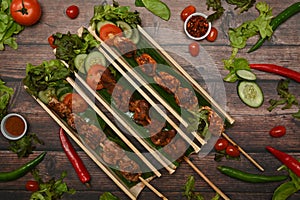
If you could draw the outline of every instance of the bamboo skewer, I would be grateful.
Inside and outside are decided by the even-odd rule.
[[[198,82],[191,77],[173,58],[151,37],[142,27],[138,25],[137,27],[140,32],[145,36],[147,40],[149,40],[152,45],[153,45],[176,67],[178,71],[182,73],[182,75],[188,79],[194,86],[198,91],[201,94],[222,114],[227,119],[230,124],[232,124],[234,123],[234,119],[229,115],[217,104],[213,98],[211,98],[209,94],[200,86]]]
[[[221,191],[217,186],[206,177],[206,175],[205,175],[192,163],[188,157],[185,156],[183,157],[185,161],[189,164],[198,175],[200,175],[200,177],[204,179],[206,183],[208,183],[222,198],[226,200],[230,200],[230,198],[226,196],[226,194]]]
[[[122,118],[119,114],[114,111],[95,91],[96,90],[91,89],[83,79],[75,72],[74,72],[76,79],[78,79],[83,86],[100,102],[117,120],[119,122],[129,131],[131,135],[135,137],[154,157],[155,158],[161,163],[163,167],[167,169],[167,172],[168,170],[170,174],[174,173],[175,171],[176,166],[159,153],[159,151],[156,151],[147,144],[142,138],[138,136],[133,128],[129,126],[128,125]],[[165,158],[163,161],[162,158]]]
[[[186,127],[188,126],[188,123],[180,116],[178,114],[167,102],[158,95],[156,91],[153,90],[145,80],[144,80],[136,73],[132,69],[128,64],[121,59],[121,56],[116,55],[107,44],[100,39],[91,28],[90,26],[88,29],[91,34],[99,41],[100,41],[102,46],[124,67],[125,67],[128,72],[136,78],[138,82],[144,86],[148,91],[152,93],[152,95],[170,111],[173,115],[177,119]],[[153,100],[127,75],[110,57],[102,48],[99,48],[99,50],[110,62],[114,64],[114,67],[118,70],[135,89],[139,91],[142,96],[151,104],[153,108],[159,112],[174,128],[194,149],[196,152],[200,152],[200,147],[199,147],[189,138],[186,135],[161,109],[159,106],[157,106]],[[191,133],[202,145],[206,143],[205,139],[204,141],[195,131]]]
[[[144,179],[141,177],[139,177],[139,178],[143,184],[144,184],[152,191],[159,197],[163,199],[164,200],[169,200],[161,193],[148,182]]]
[[[250,162],[256,166],[259,170],[264,171],[264,168],[260,165],[246,152],[236,143],[225,133],[223,131],[222,136],[226,139],[232,144],[238,148],[238,149]]]
[[[125,137],[123,133],[121,133],[119,129],[115,126],[105,114],[91,101],[81,89],[74,81],[74,80],[69,77],[66,78],[66,79],[71,85],[83,98],[93,109],[104,121],[108,124],[123,141],[128,145],[130,149],[132,149],[145,164],[159,177],[161,176],[161,173],[150,163],[136,147]]]

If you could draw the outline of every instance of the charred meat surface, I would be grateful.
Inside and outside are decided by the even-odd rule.
[[[104,161],[108,164],[113,165],[117,165],[119,160],[123,158],[125,155],[124,150],[119,146],[115,143],[109,140],[105,140],[103,144],[103,152],[101,154]]]
[[[112,98],[114,101],[117,108],[124,112],[129,110],[129,106],[131,95],[131,91],[124,88],[121,85],[117,84],[114,88],[112,96]]]
[[[141,69],[146,75],[151,76],[155,76],[156,73],[157,63],[149,54],[145,53],[144,53],[139,56],[138,55],[135,59]]]
[[[119,169],[124,177],[128,180],[131,181],[135,182],[138,181],[140,176],[141,176],[140,169],[139,165],[137,163],[130,159],[126,156],[124,157],[119,162]]]
[[[129,38],[123,37],[115,37],[113,41],[114,46],[120,51],[122,55],[129,58],[133,57],[135,54],[137,49],[136,44],[132,42]]]
[[[171,158],[176,159],[182,157],[187,149],[187,145],[185,141],[183,139],[179,138],[175,139],[177,140],[173,139],[168,145],[164,146],[164,150]]]
[[[159,132],[165,127],[166,123],[165,121],[157,120],[159,119],[152,118],[150,124],[145,128],[149,131],[149,135],[151,136],[154,135]]]
[[[150,122],[149,111],[150,107],[149,103],[145,100],[133,100],[135,101],[130,101],[130,105],[129,110],[133,112],[134,112],[133,118],[137,124],[139,124],[145,126],[149,124]]]
[[[55,98],[51,98],[50,102],[49,100],[48,106],[58,114],[61,118],[65,118],[69,116],[72,112],[72,111],[68,106],[63,103],[59,101]]]
[[[166,72],[161,71],[155,76],[154,77],[154,81],[159,85],[166,91],[171,94],[174,94],[178,89],[180,85],[180,81],[178,79]]]
[[[177,104],[182,107],[186,109],[193,110],[197,107],[198,103],[198,100],[194,93],[188,88],[179,87],[175,94],[175,99]]]
[[[170,143],[173,138],[175,137],[176,133],[177,132],[173,129],[169,130],[163,130],[155,134],[150,137],[151,141],[157,146],[164,146]]]

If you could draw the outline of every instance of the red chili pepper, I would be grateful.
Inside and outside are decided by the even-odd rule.
[[[274,148],[269,146],[267,146],[266,149],[271,153],[280,161],[285,165],[298,176],[300,177],[300,162],[290,155],[289,155]]]
[[[295,71],[284,67],[273,64],[250,64],[250,68],[253,69],[259,70],[261,71],[268,72],[276,74],[287,77],[288,78],[293,79],[295,81],[300,82],[300,72]]]
[[[89,182],[91,178],[89,173],[80,157],[78,155],[71,143],[67,137],[63,129],[61,128],[60,127],[59,135],[62,146],[67,156],[74,168],[81,182],[89,186]]]

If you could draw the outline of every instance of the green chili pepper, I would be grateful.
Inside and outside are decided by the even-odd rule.
[[[280,25],[288,19],[299,12],[300,10],[300,2],[296,2],[287,8],[279,14],[274,18],[271,20],[270,25],[271,26],[273,31],[275,31],[279,25]],[[248,51],[248,53],[252,52],[256,50],[260,47],[261,47],[263,43],[264,43],[267,38],[267,37],[263,38],[260,38]]]
[[[17,169],[13,171],[7,172],[0,172],[0,181],[10,181],[15,180],[25,175],[41,162],[44,158],[46,154],[46,152],[44,152],[42,153],[34,159],[30,161],[24,165]]]
[[[241,180],[247,182],[256,183],[260,183],[273,182],[282,181],[288,178],[288,176],[281,175],[277,176],[269,176],[257,174],[255,174],[244,172],[240,170],[225,166],[218,166],[217,169],[222,173],[230,177]]]

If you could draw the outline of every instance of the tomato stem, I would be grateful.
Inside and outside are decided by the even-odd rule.
[[[22,0],[22,8],[16,11],[17,12],[21,12],[23,16],[24,15],[28,15],[27,8],[25,8],[24,1],[25,0]]]

